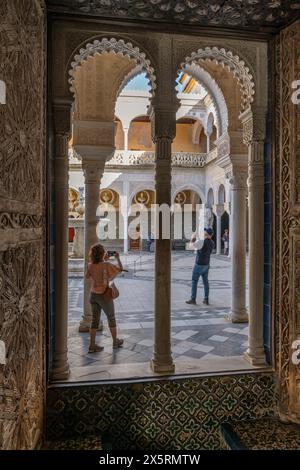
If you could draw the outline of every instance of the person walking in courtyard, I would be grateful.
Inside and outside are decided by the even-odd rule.
[[[85,277],[90,280],[90,301],[92,312],[92,321],[90,331],[90,340],[89,353],[100,352],[105,348],[96,344],[96,333],[99,325],[101,310],[106,314],[113,342],[113,348],[118,348],[123,346],[123,339],[117,338],[117,329],[115,315],[114,302],[112,298],[107,298],[106,292],[109,287],[109,282],[113,280],[119,273],[123,271],[123,267],[118,252],[113,253],[119,266],[117,266],[108,261],[108,255],[102,245],[98,243],[92,246],[89,253],[89,262],[86,270]]]
[[[214,242],[212,241],[213,231],[211,228],[204,228],[204,240],[202,248],[197,250],[196,258],[195,263],[193,270],[192,276],[192,280],[191,299],[185,302],[188,304],[196,305],[197,289],[200,276],[202,276],[203,283],[204,287],[204,298],[203,303],[209,306],[209,283],[208,278],[210,263],[210,259],[214,246]]]
[[[225,229],[222,239],[224,243],[224,255],[228,255],[229,251],[229,230],[227,229]]]

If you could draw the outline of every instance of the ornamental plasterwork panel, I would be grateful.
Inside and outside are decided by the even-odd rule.
[[[5,342],[6,364],[0,366],[0,449],[30,449],[37,445],[42,436],[43,428],[45,382],[44,370],[45,284],[45,248],[43,244],[44,231],[45,187],[45,79],[46,70],[45,41],[45,18],[42,0],[20,1],[2,0],[0,6],[0,77],[6,82],[6,103],[0,106],[0,198],[1,202],[0,217],[0,339]]]
[[[136,65],[141,65],[144,72],[145,71],[150,81],[152,91],[153,93],[157,85],[155,84],[156,78],[154,68],[144,52],[140,51],[139,47],[135,46],[131,42],[126,42],[122,39],[110,38],[103,38],[100,40],[95,40],[92,42],[87,44],[79,50],[79,53],[75,55],[73,60],[71,63],[71,68],[69,72],[70,76],[69,82],[71,86],[71,91],[74,91],[73,84],[75,71],[79,67],[89,58],[99,54],[106,54],[108,53],[122,56],[136,63]]]
[[[197,37],[197,38],[180,35],[173,38],[176,69],[180,68],[182,63],[186,63],[186,58],[197,52],[199,48],[205,50],[207,47],[211,49],[216,48],[220,50],[224,49],[231,52],[235,56],[240,57],[240,62],[244,62],[244,68],[247,67],[255,85],[255,94],[252,96],[256,104],[260,106],[267,106],[267,90],[268,86],[267,75],[267,44],[262,42],[231,39],[221,39],[210,37]],[[199,64],[203,63],[203,59]]]
[[[66,23],[57,23],[53,25],[54,37],[54,44],[60,44],[60,48],[55,48],[52,59],[53,81],[53,87],[54,95],[61,96],[67,96],[70,92],[70,83],[65,82],[71,78],[68,71],[72,71],[72,64],[75,56],[80,54],[80,50],[85,49],[87,44],[92,44],[96,41],[102,42],[104,40],[108,41],[112,40],[121,41],[132,44],[133,52],[134,55],[138,49],[146,55],[147,60],[151,61],[151,66],[156,69],[155,59],[158,55],[160,36],[159,34],[155,34],[150,37],[144,34],[134,33],[130,34],[124,33],[117,33],[115,28],[108,25],[98,28],[91,24],[79,25],[74,31],[74,25]],[[137,62],[139,65],[143,60]]]
[[[0,75],[6,84],[6,104],[0,106],[0,196],[34,203],[39,202],[41,195],[41,168],[40,164],[43,157],[41,142],[41,137],[43,130],[41,124],[36,122],[36,115],[42,115],[43,97],[43,80],[35,81],[44,64],[44,57],[42,53],[43,32],[40,28],[41,18],[41,11],[39,3],[35,2],[33,7],[26,1],[26,5],[19,2],[1,2],[0,13],[1,20],[0,27]],[[36,83],[35,87],[26,88],[25,83]],[[14,34],[14,28],[19,32]]]
[[[282,415],[286,418],[300,423],[300,396],[299,392],[300,374],[299,366],[292,363],[292,342],[300,338],[299,266],[300,258],[300,233],[299,210],[297,195],[300,190],[300,185],[298,176],[300,172],[299,150],[297,146],[297,137],[300,133],[300,120],[295,118],[300,106],[292,102],[291,81],[298,78],[293,74],[298,70],[300,34],[300,22],[283,31],[280,36],[280,51],[278,69],[278,82],[280,93],[277,100],[277,115],[280,126],[280,137],[277,141],[277,150],[279,154],[275,162],[276,186],[279,190],[279,197],[276,201],[277,205],[277,220],[279,234],[278,243],[275,252],[280,272],[276,299],[277,303],[275,312],[279,312],[276,321],[278,332],[278,367],[280,378],[280,408]]]
[[[257,29],[262,27],[271,28],[280,27],[300,17],[298,0],[268,0],[264,1],[250,0],[239,1],[235,0],[230,0],[223,2],[216,0],[140,0],[136,1],[130,0],[89,0],[47,0],[48,5],[57,11],[104,17],[118,18],[124,20],[132,19],[160,23],[174,23],[198,26],[213,26],[248,29],[247,28]]]
[[[37,433],[42,432],[42,418],[44,385],[43,380],[43,329],[44,325],[42,313],[44,299],[40,281],[42,277],[42,246],[41,242],[24,245],[19,248],[0,252],[0,337],[5,342],[7,354],[7,361],[5,367],[0,365],[0,449],[30,449],[37,437]]]

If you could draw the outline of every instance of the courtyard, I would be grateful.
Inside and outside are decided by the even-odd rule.
[[[154,288],[154,253],[136,253],[122,256],[123,265],[128,271],[119,276],[116,281],[121,295],[115,302],[116,314],[120,337],[124,339],[124,347],[117,350],[113,349],[105,315],[103,315],[103,331],[98,332],[97,342],[104,347],[104,351],[88,355],[89,334],[77,332],[83,309],[83,280],[82,275],[83,261],[70,260],[69,283],[69,319],[68,354],[71,372],[69,381],[83,381],[140,378],[156,375],[151,371],[150,365],[153,349],[153,338],[154,316],[153,306]],[[209,275],[210,283],[210,306],[202,305],[203,291],[202,281],[199,280],[197,306],[185,304],[190,297],[191,279],[194,256],[192,252],[182,251],[172,253],[172,327],[171,331],[172,355],[176,368],[176,374],[202,373],[253,368],[242,358],[247,347],[248,327],[245,323],[233,324],[226,318],[230,311],[231,287],[231,263],[227,256],[213,256]]]

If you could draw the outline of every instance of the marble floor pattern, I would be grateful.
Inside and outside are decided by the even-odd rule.
[[[116,314],[120,337],[124,338],[124,347],[117,350],[113,350],[105,316],[103,314],[104,332],[98,332],[97,342],[105,347],[103,352],[88,354],[89,334],[77,332],[82,313],[83,293],[82,262],[71,261],[69,276],[69,332],[68,345],[71,374],[70,380],[75,381],[140,377],[152,375],[149,364],[152,356],[153,344],[154,254],[143,254],[133,254],[123,257],[124,266],[130,271],[118,277],[116,282],[120,291],[120,296],[115,302]],[[172,253],[172,353],[177,373],[193,372],[204,370],[206,365],[208,369],[213,369],[212,362],[215,367],[235,370],[239,368],[251,368],[243,358],[247,345],[248,326],[244,324],[231,324],[226,317],[230,310],[231,285],[230,280],[230,260],[224,256],[213,256],[209,275],[210,283],[210,307],[202,304],[203,291],[202,280],[199,281],[197,305],[193,306],[184,303],[190,297],[191,273],[194,261],[194,254],[186,251]]]

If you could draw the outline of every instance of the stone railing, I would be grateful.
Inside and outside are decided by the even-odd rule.
[[[134,151],[116,150],[113,157],[105,164],[109,167],[124,166],[152,166],[155,162],[155,155],[154,151]],[[172,166],[177,167],[186,167],[195,168],[204,167],[207,162],[207,157],[211,155],[216,149],[207,155],[203,153],[176,152],[172,154]],[[69,161],[70,165],[81,165],[81,159],[79,155],[77,155],[74,149],[69,149]],[[217,154],[208,160],[210,161],[215,158],[216,158]]]
[[[114,156],[105,164],[108,166],[135,166],[150,165],[154,165],[155,161],[155,156],[154,152],[148,151],[128,151],[116,150]]]
[[[172,166],[187,167],[201,167],[205,166],[206,162],[206,154],[195,153],[181,152],[175,152],[177,153],[172,153]]]

